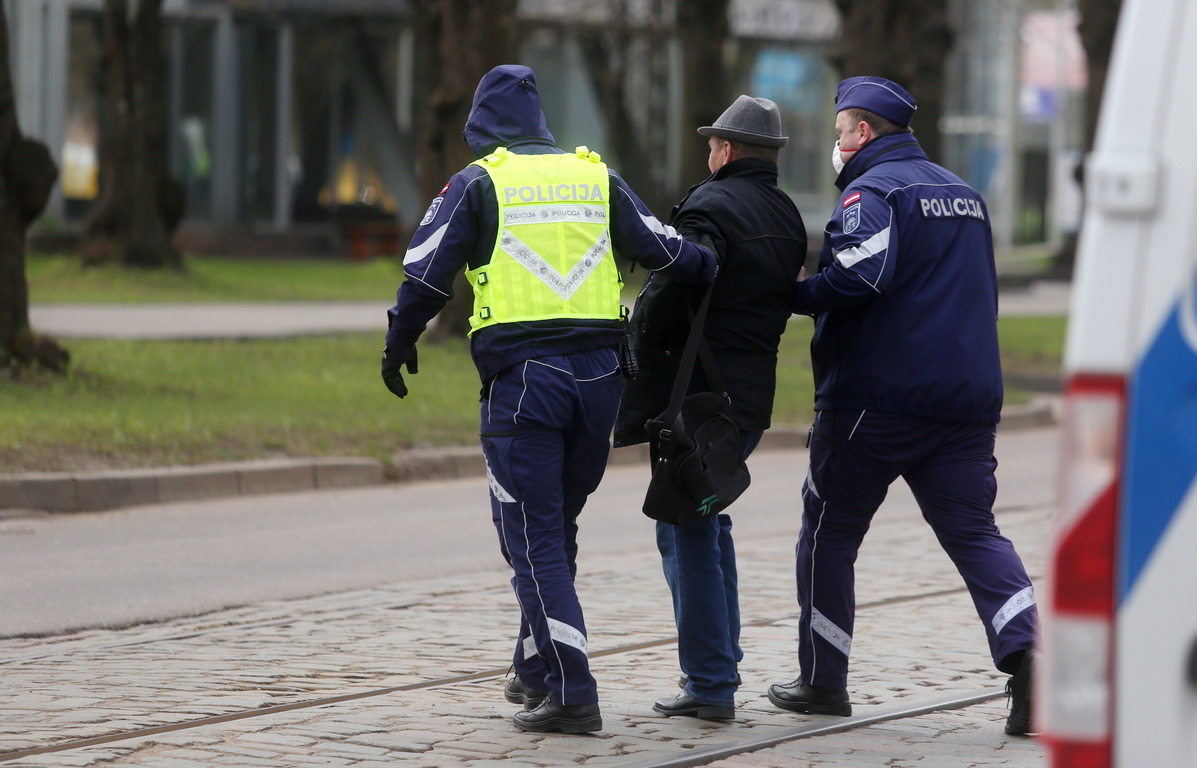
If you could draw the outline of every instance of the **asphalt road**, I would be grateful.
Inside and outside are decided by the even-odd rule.
[[[351,589],[492,569],[501,564],[490,518],[485,478],[148,506],[110,512],[0,517],[0,636],[53,633],[82,628],[127,626],[268,600],[298,598]],[[653,523],[639,513],[646,479],[645,466],[612,467],[581,517],[581,569],[607,555],[654,550]],[[799,489],[806,470],[806,451],[759,451],[749,462],[754,484],[732,510],[738,541],[796,537],[799,524]],[[997,513],[1000,526],[1003,512],[1050,505],[1054,501],[1057,429],[1029,429],[998,433],[999,487]],[[919,514],[904,484],[895,486],[874,525]]]

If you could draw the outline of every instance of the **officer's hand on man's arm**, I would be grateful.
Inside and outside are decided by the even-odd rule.
[[[417,350],[413,347],[409,355],[405,359],[400,359],[384,348],[381,363],[381,373],[384,384],[392,393],[401,399],[408,395],[408,389],[405,383],[400,370],[402,366],[406,365],[409,374],[416,374],[418,370]]]

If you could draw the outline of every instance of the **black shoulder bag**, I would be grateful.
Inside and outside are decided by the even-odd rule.
[[[711,296],[709,289],[692,321],[691,328],[675,380],[669,404],[665,412],[645,425],[649,438],[652,475],[642,510],[649,518],[681,526],[691,525],[724,510],[738,498],[750,484],[750,474],[744,461],[740,432],[734,418],[730,398],[702,332]],[[715,390],[686,395],[700,346],[707,380]]]

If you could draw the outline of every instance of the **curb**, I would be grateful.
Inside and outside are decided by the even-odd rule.
[[[175,467],[99,471],[82,473],[28,473],[0,476],[0,509],[27,509],[51,512],[93,512],[140,505],[223,498],[232,496],[352,487],[383,483],[382,464],[376,460],[355,458],[285,459]]]
[[[279,459],[173,467],[99,471],[82,473],[27,473],[0,475],[0,510],[15,509],[51,512],[94,512],[144,505],[203,500],[272,493],[282,493],[381,485],[390,480],[398,482],[471,478],[485,475],[486,466],[478,446],[457,447],[403,451],[394,456],[394,472],[387,473],[379,460],[356,458]],[[1046,398],[1003,410],[1000,430],[1046,427],[1056,423],[1056,398]],[[806,446],[807,429],[781,428],[766,430],[758,449],[765,450],[799,449]],[[619,466],[648,463],[647,444],[612,449],[608,465]]]

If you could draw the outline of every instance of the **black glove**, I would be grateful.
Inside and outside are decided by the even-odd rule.
[[[416,374],[418,370],[417,350],[413,347],[408,357],[401,360],[389,354],[388,350],[384,348],[381,364],[381,373],[384,384],[393,394],[402,399],[409,393],[400,371],[402,366],[406,365],[409,374]]]

